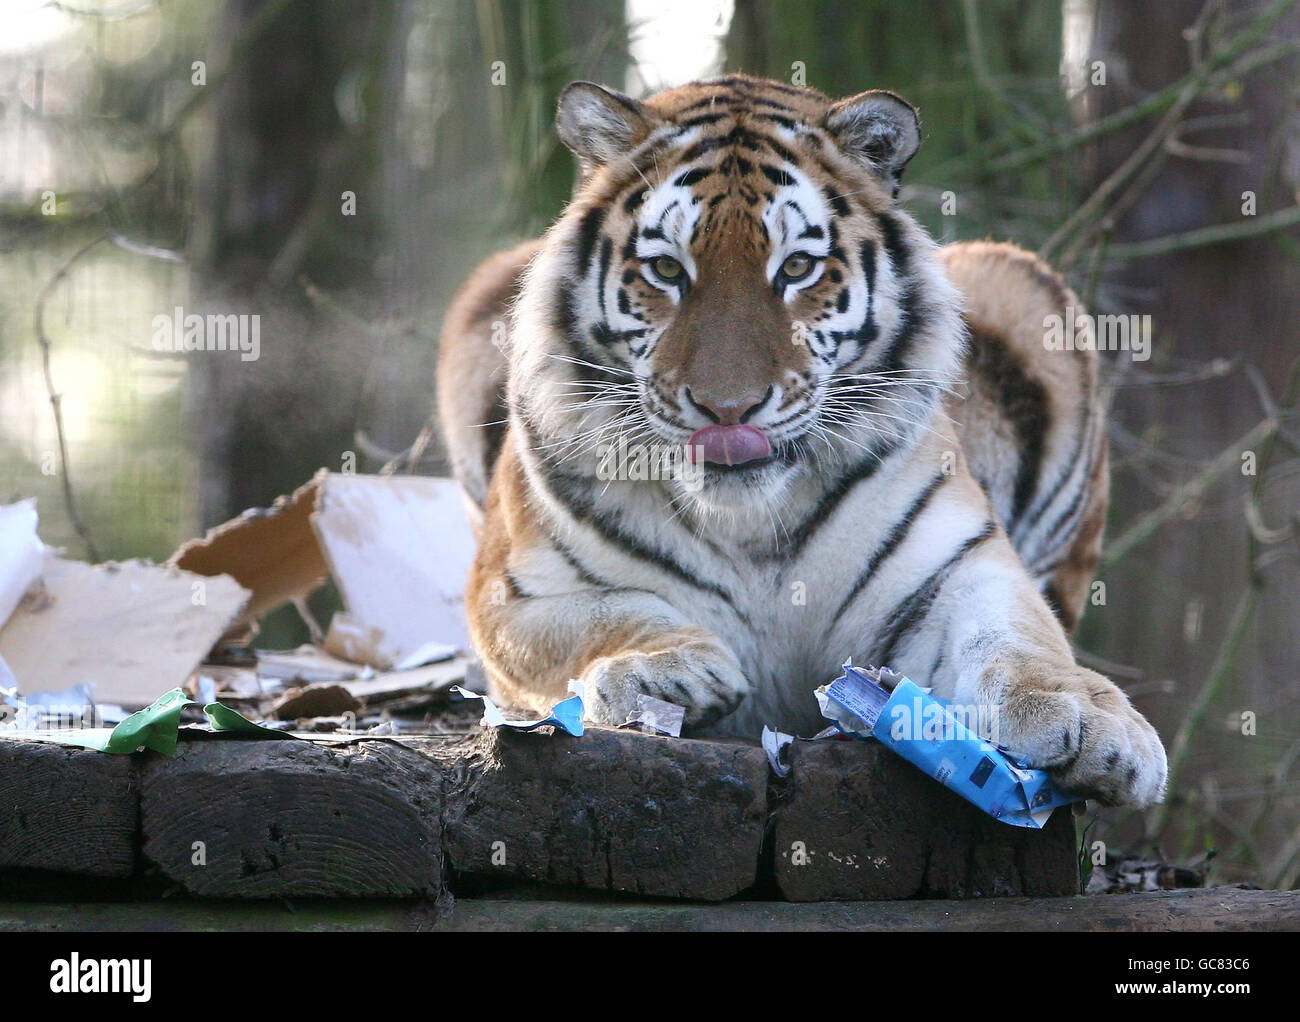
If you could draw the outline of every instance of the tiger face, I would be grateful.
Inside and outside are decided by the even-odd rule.
[[[916,111],[890,92],[872,91],[835,104],[813,91],[735,75],[666,92],[641,103],[588,83],[572,84],[561,97],[557,122],[561,137],[579,158],[584,173],[574,201],[546,239],[521,303],[531,323],[549,322],[548,351],[519,352],[531,422],[548,423],[566,460],[581,461],[621,438],[639,447],[682,453],[681,465],[695,472],[666,473],[667,484],[704,507],[732,510],[775,500],[805,476],[862,457],[880,458],[925,422],[958,368],[961,332],[958,301],[928,255],[933,244],[896,204],[899,176],[920,142]]]

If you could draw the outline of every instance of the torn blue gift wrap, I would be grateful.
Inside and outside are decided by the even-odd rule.
[[[874,738],[1000,822],[1027,828],[1042,829],[1055,808],[1080,800],[1055,788],[1045,771],[1028,767],[1012,753],[979,736],[964,723],[951,704],[916,685],[913,681],[886,669],[858,668],[846,661],[843,676],[815,691],[822,713],[840,730],[861,739]]]
[[[480,699],[484,705],[482,724],[488,727],[506,727],[514,730],[529,731],[545,726],[554,726],[575,737],[582,735],[584,731],[583,718],[584,708],[582,683],[571,680],[570,689],[574,694],[556,704],[545,718],[530,720],[507,720],[501,710],[486,696],[472,692],[455,685],[449,690],[465,699]]]

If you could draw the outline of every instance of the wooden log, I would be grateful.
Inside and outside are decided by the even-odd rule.
[[[446,848],[454,870],[614,891],[709,900],[728,898],[755,883],[767,807],[767,762],[757,745],[664,738],[629,730],[589,727],[582,737],[497,730],[483,734],[475,766],[458,792],[448,799]]]
[[[183,742],[174,760],[150,754],[140,767],[141,813],[144,858],[191,895],[234,898],[421,896],[436,894],[441,884],[442,775],[437,765],[415,751],[385,741],[329,746],[299,741],[247,741],[213,740]]]
[[[138,814],[130,758],[57,745],[0,740],[0,868],[36,869],[104,877],[128,877],[134,872],[136,856]]]
[[[916,897],[955,898],[1026,895],[1051,896],[1077,894],[1079,885],[1074,828],[1069,809],[1058,809],[1042,832],[997,822],[877,743],[823,741],[792,744],[787,753],[792,770],[776,814],[774,858],[777,881],[784,895],[792,901],[885,900]]]
[[[845,931],[885,932],[960,931],[1251,932],[1300,930],[1300,892],[1250,890],[1224,887],[1200,890],[1042,899],[1016,897],[974,901],[944,900],[798,903],[739,901],[708,905],[637,900],[589,901],[506,898],[459,898],[448,912],[440,912],[430,903],[403,901],[299,901],[290,906],[277,903],[183,900],[137,903],[0,903],[0,932],[173,931],[269,931],[273,932],[431,930],[466,932],[505,931],[785,931],[806,932]]]

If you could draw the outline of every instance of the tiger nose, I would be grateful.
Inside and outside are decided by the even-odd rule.
[[[689,386],[684,388],[685,395],[690,404],[714,422],[721,425],[734,425],[747,422],[767,401],[773,392],[774,386],[770,385],[762,395],[751,393],[734,400],[725,401],[712,398],[703,399],[693,394]]]

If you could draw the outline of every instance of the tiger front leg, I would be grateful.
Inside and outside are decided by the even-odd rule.
[[[581,676],[585,687],[588,719],[605,724],[621,724],[636,707],[638,695],[642,693],[686,708],[685,723],[692,727],[707,727],[736,709],[749,689],[734,654],[714,638],[683,639],[680,635],[663,635],[630,649],[625,649],[592,661]]]
[[[578,678],[584,685],[584,718],[594,723],[616,726],[625,722],[642,694],[684,707],[687,727],[706,727],[735,710],[750,689],[733,650],[708,629],[692,625],[667,602],[640,590],[586,590],[546,596],[514,596],[498,604],[476,608],[474,627],[476,641],[496,693],[503,699],[542,711],[563,695],[569,679]]]
[[[1098,672],[1053,657],[1007,652],[983,668],[978,684],[986,699],[996,707],[996,741],[1024,756],[1031,765],[1048,770],[1061,789],[1095,799],[1104,804],[1144,807],[1162,798],[1167,772],[1166,756],[1161,740],[1149,722],[1133,707],[1124,692]]]
[[[988,738],[1024,757],[1031,766],[1046,769],[1063,790],[1113,805],[1145,806],[1162,799],[1167,775],[1166,754],[1158,734],[1118,686],[1100,674],[1075,663],[1065,635],[1047,605],[1002,540],[995,540],[963,562],[942,587],[933,607],[946,640],[937,653],[942,666],[931,683],[939,693],[973,709],[991,709]]]

